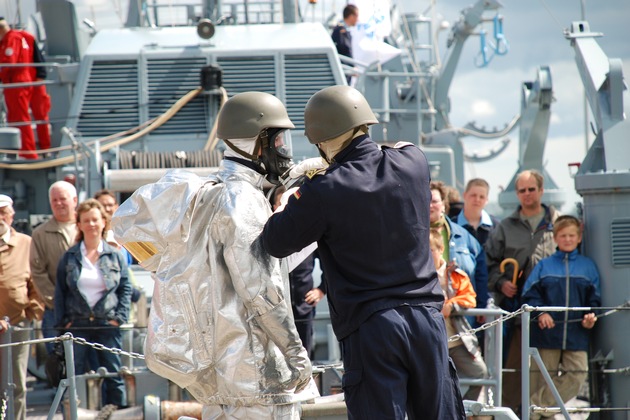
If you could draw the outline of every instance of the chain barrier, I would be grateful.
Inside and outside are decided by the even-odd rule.
[[[514,312],[508,313],[492,321],[482,325],[481,326],[449,337],[448,342],[453,342],[459,340],[462,336],[475,334],[478,332],[486,330],[491,328],[510,319],[520,315],[526,311],[531,312],[540,312],[540,307],[535,307],[525,305]],[[630,310],[630,301],[626,301],[624,304],[614,307],[609,307],[585,308],[581,307],[577,308],[565,307],[562,309],[569,311],[600,310],[605,310],[607,311],[597,316],[598,320],[623,310]],[[573,322],[581,322],[581,319],[567,321],[570,323]],[[535,316],[537,317],[532,318],[530,322],[534,322],[539,315]],[[555,321],[555,323],[564,323],[564,321]]]
[[[511,313],[508,313],[490,322],[484,324],[477,328],[471,329],[461,333],[449,337],[448,342],[453,342],[459,340],[462,336],[469,335],[473,335],[478,332],[486,330],[496,326],[510,319],[520,315],[525,312],[525,308],[521,308],[516,311]]]
[[[0,348],[4,347],[46,342],[59,342],[70,340],[77,344],[87,346],[99,351],[106,351],[121,356],[126,356],[134,359],[145,360],[145,355],[138,353],[125,351],[121,349],[108,347],[98,343],[92,343],[81,337],[74,337],[67,332],[66,334],[53,338],[29,340],[23,342],[0,345]],[[478,332],[487,330],[501,324],[526,312],[540,311],[539,307],[533,307],[525,305],[514,312],[506,312],[501,316],[476,328],[449,337],[448,342],[452,342],[457,340],[466,335],[472,335]],[[564,310],[573,311],[599,309],[607,309],[608,310],[597,317],[600,318],[607,316],[619,311],[630,309],[630,300],[622,305],[616,307],[606,308],[567,308],[553,307],[559,311]],[[612,369],[602,369],[597,371],[610,374],[626,374],[630,373],[630,366]],[[115,407],[104,406],[99,414],[98,419],[105,420],[110,417],[115,409]],[[7,405],[6,394],[0,400],[0,420],[6,419]],[[343,367],[341,363],[325,364],[314,366],[318,369],[342,369]],[[30,330],[30,328],[24,328],[14,327],[18,330]],[[589,372],[595,372],[592,368]]]
[[[77,337],[71,337],[72,341],[78,344],[91,347],[99,351],[107,351],[117,355],[130,357],[131,358],[143,360],[145,359],[145,356],[141,354],[133,352],[128,352],[121,349],[115,348],[110,348],[103,345],[99,343],[93,343],[89,342],[83,338]]]
[[[565,311],[607,310],[596,317],[600,319],[620,311],[626,310],[630,310],[630,301],[626,301],[624,304],[614,307],[535,307],[525,305],[514,312],[506,314],[477,328],[466,331],[449,337],[448,342],[453,342],[458,340],[463,336],[476,334],[477,332],[486,330],[510,319],[520,315],[525,312],[540,312],[542,308],[547,308],[547,310],[554,308],[556,312]],[[577,370],[568,370],[562,369],[555,371],[548,371],[553,374],[557,372],[564,373],[572,372],[579,373],[593,373],[616,374],[630,374],[630,366],[618,368]],[[521,369],[508,369],[504,368],[503,373],[510,372],[516,373],[521,371]],[[581,322],[581,319],[567,321],[570,322]],[[530,320],[532,324],[540,314]],[[564,321],[555,321],[556,324],[564,323]]]

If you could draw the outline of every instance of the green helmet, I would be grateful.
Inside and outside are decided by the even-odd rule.
[[[325,88],[316,93],[311,97],[306,105],[304,114],[305,128],[305,133],[311,144],[317,144],[334,138],[356,127],[379,123],[363,95],[357,90],[349,86],[338,85]]]
[[[281,101],[273,95],[267,93],[251,91],[237,94],[228,100],[221,109],[218,116],[217,133],[218,138],[223,139],[242,139],[256,137],[263,129],[270,128],[284,128],[291,129],[295,127],[289,118],[285,107]]]

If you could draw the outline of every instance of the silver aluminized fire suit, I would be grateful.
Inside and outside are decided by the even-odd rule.
[[[112,223],[116,239],[132,249],[135,241],[156,253],[141,264],[154,273],[155,284],[145,349],[146,364],[151,370],[185,388],[202,404],[240,406],[290,404],[317,396],[317,390],[311,378],[311,365],[295,327],[288,295],[288,273],[278,260],[251,246],[272,212],[261,190],[263,175],[234,161],[224,160],[217,174],[204,178],[182,171],[171,171],[155,183],[141,187],[116,211]],[[296,387],[306,390],[295,394]]]

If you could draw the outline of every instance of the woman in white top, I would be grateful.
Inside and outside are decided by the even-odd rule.
[[[121,348],[121,334],[119,326],[127,321],[130,307],[132,288],[129,280],[126,260],[119,251],[105,241],[104,236],[108,229],[109,221],[108,216],[101,204],[96,199],[88,199],[78,205],[76,215],[78,231],[77,244],[70,248],[62,257],[58,265],[55,295],[55,312],[57,328],[70,331],[76,337],[81,337],[92,343],[99,343],[110,348]],[[113,404],[119,407],[126,407],[124,382],[119,376],[104,380],[105,391],[103,404]],[[106,351],[96,351],[99,365],[106,368],[110,373],[118,373],[122,364],[119,355]],[[85,373],[85,355],[88,347],[74,344],[76,374]]]

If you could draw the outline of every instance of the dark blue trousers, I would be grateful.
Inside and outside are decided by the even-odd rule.
[[[306,349],[308,354],[309,358],[313,359],[313,325],[315,313],[315,309],[308,313],[304,315],[299,313],[293,308],[294,319],[296,327],[304,348]]]
[[[111,325],[104,320],[84,321],[75,321],[69,330],[75,337],[81,337],[92,343],[99,343],[109,348],[122,348],[122,339],[120,329]],[[114,377],[112,378],[106,378],[103,382],[103,406],[109,404],[114,404],[121,408],[126,406],[126,397],[124,380],[120,377]],[[98,361],[98,366],[89,366],[90,368],[105,367],[109,373],[118,373],[122,367],[120,356],[111,352],[94,350],[93,352]],[[88,359],[86,353],[92,348],[86,346],[74,343],[73,346],[74,353],[76,374],[82,374],[86,372]]]
[[[42,327],[42,334],[44,338],[50,338],[58,336],[58,332],[55,328],[55,315],[53,309],[46,308],[43,315],[41,327]],[[45,347],[49,355],[53,353],[54,349],[54,342],[46,342]]]
[[[423,306],[402,306],[375,313],[354,332],[341,341],[345,371],[342,383],[348,410],[348,419],[373,419],[378,420],[395,419],[404,420],[406,415],[409,420],[420,419],[466,419],[455,368],[448,355],[447,340],[444,319],[441,313],[435,308]]]

